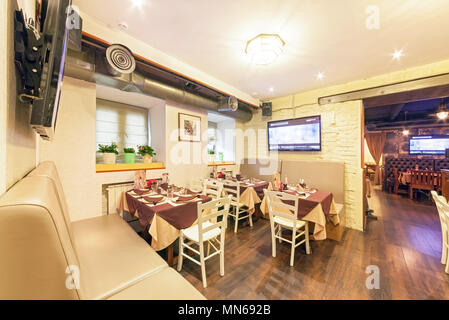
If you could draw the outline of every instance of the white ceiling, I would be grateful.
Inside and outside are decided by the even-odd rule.
[[[130,25],[127,33],[172,56],[201,70],[255,97],[263,99],[365,78],[449,58],[449,0],[256,0],[187,0],[142,0],[142,8],[133,7],[133,0],[75,0],[74,4],[78,5],[82,11],[112,27],[123,21]],[[274,64],[267,66],[256,66],[251,64],[244,52],[246,41],[261,33],[278,33],[286,42],[285,51]],[[367,30],[366,25],[368,5],[377,5],[380,9],[380,30]],[[404,50],[404,55],[400,62],[393,60],[391,54],[396,50]],[[323,72],[326,77],[321,81],[316,79],[317,72]]]

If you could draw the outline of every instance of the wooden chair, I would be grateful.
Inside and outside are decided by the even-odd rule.
[[[224,277],[224,253],[225,235],[227,224],[227,217],[230,207],[231,197],[214,200],[204,204],[198,203],[198,224],[186,229],[181,230],[179,241],[178,271],[181,271],[184,257],[201,266],[203,286],[205,289],[207,286],[206,273],[205,266],[205,262],[216,255],[220,255],[220,275]],[[199,261],[192,257],[184,253],[184,248],[186,248],[199,256]],[[207,256],[205,256],[204,241],[208,243]],[[210,255],[210,248],[212,245],[214,252]],[[191,246],[195,245],[199,246],[198,250]],[[185,238],[189,242],[184,242]],[[222,216],[222,219],[217,219]]]
[[[221,198],[223,190],[223,183],[216,180],[207,179],[203,181],[203,195],[206,195],[212,197],[213,199],[217,199]]]
[[[413,192],[415,189],[432,191],[437,189],[439,184],[441,186],[441,172],[427,171],[423,171],[411,170],[411,180],[409,192],[410,199],[413,199]]]
[[[449,265],[448,260],[449,256],[448,252],[449,248],[449,237],[448,233],[449,221],[449,206],[444,197],[438,195],[435,191],[431,191],[434,200],[437,207],[440,219],[441,226],[442,232],[442,252],[441,263],[446,265],[445,272],[449,274]]]
[[[223,189],[224,193],[231,196],[231,205],[233,208],[229,215],[233,217],[235,221],[234,233],[237,233],[238,228],[238,224],[240,220],[249,219],[249,223],[251,228],[253,227],[252,215],[250,214],[249,209],[244,205],[240,203],[240,183],[228,180],[223,183],[224,185]],[[241,217],[240,214],[245,214]]]
[[[408,185],[402,184],[400,180],[399,181],[400,175],[397,168],[394,168],[393,171],[393,177],[394,181],[393,192],[395,194],[409,194],[410,192],[410,186]]]
[[[290,266],[294,266],[294,256],[295,248],[304,243],[306,244],[306,253],[309,254],[311,253],[309,238],[309,234],[308,221],[297,220],[298,208],[298,204],[299,200],[297,196],[281,192],[263,190],[267,201],[270,219],[272,239],[272,253],[273,257],[276,257],[276,239],[279,239],[280,242],[285,241],[291,244],[291,251]],[[290,240],[282,237],[282,228],[284,228],[292,231],[292,239]],[[298,237],[304,236],[303,240],[297,243]],[[293,202],[293,205],[286,204],[283,201]]]

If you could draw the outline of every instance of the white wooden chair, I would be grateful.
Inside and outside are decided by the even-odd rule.
[[[276,239],[279,239],[280,242],[285,241],[291,244],[291,251],[290,266],[294,266],[294,256],[295,248],[304,243],[306,246],[306,253],[310,255],[311,251],[309,237],[308,221],[297,220],[299,198],[296,196],[281,192],[271,191],[264,190],[265,196],[267,200],[268,207],[271,227],[272,241],[272,253],[273,257],[276,257]],[[284,228],[292,231],[292,239],[290,240],[282,237],[282,229]],[[284,201],[291,201],[295,204],[290,205],[283,202]],[[305,238],[297,243],[298,238],[303,236]]]
[[[449,220],[448,216],[449,212],[449,208],[444,197],[438,195],[436,191],[431,191],[431,193],[437,208],[440,220],[442,235],[442,252],[441,263],[446,265],[446,273],[449,273],[448,258],[449,243],[448,234],[448,224]]]
[[[179,246],[178,271],[181,271],[184,257],[201,266],[203,286],[205,289],[207,286],[206,273],[205,266],[205,262],[216,255],[220,254],[220,275],[224,277],[224,253],[225,235],[227,224],[227,217],[230,207],[231,197],[213,200],[205,204],[198,203],[198,224],[180,231]],[[196,259],[184,253],[184,248],[186,248],[199,256],[199,261]],[[207,256],[205,256],[204,247],[204,242],[208,243]],[[212,245],[214,252],[210,255],[210,248]],[[191,246],[195,245],[199,246],[198,250]],[[219,216],[222,217],[221,221],[217,222]]]
[[[223,183],[216,180],[207,179],[203,181],[203,195],[206,195],[211,197],[214,199],[218,199],[222,197],[223,189]]]
[[[231,216],[235,219],[234,233],[237,233],[238,228],[238,224],[240,220],[249,219],[249,223],[251,228],[253,227],[252,215],[250,214],[249,209],[244,205],[240,203],[240,183],[228,180],[223,183],[224,185],[223,190],[226,195],[230,195],[232,198],[231,202],[232,210],[228,215]],[[243,216],[239,215],[243,214]]]

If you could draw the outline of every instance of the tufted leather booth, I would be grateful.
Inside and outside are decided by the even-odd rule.
[[[436,170],[435,165],[436,160],[432,159],[421,159],[413,157],[401,157],[397,158],[393,157],[386,157],[384,161],[383,186],[384,190],[388,190],[389,184],[394,181],[394,176],[393,169],[398,169],[398,172],[404,172],[410,169],[414,169],[417,164],[419,166],[419,170],[423,170],[428,169],[432,171]]]
[[[133,230],[119,215],[110,215],[74,222],[70,221],[64,193],[54,163],[46,162],[20,181],[4,195],[0,199],[0,293],[0,299],[35,300],[120,299],[204,299],[204,296],[176,271],[169,267],[165,261],[142,239]]]
[[[449,170],[449,159],[437,159],[439,160],[435,160],[435,171],[441,171],[443,169]]]

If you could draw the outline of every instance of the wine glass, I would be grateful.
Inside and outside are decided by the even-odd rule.
[[[153,193],[157,193],[158,187],[158,186],[157,182],[152,182],[151,185],[151,189]]]
[[[167,191],[167,198],[171,200],[174,198],[174,189],[173,185],[169,185],[171,186],[168,186]]]

